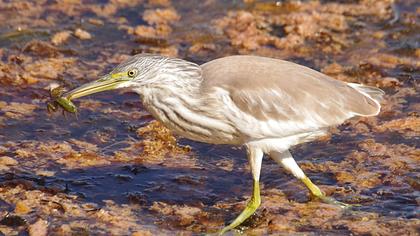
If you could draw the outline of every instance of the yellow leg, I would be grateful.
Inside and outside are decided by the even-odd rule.
[[[311,194],[319,199],[323,202],[340,206],[342,208],[347,208],[351,207],[351,205],[340,202],[331,197],[328,197],[314,184],[312,182],[304,173],[295,161],[290,152],[289,151],[279,152],[274,151],[269,154],[277,163],[281,165],[287,170],[291,172],[294,176],[302,181],[309,190]]]
[[[301,180],[309,190],[312,195],[318,198],[322,201],[326,203],[336,205],[344,209],[352,207],[353,206],[339,201],[338,201],[331,197],[326,196],[316,185],[312,183],[312,181],[306,176],[302,179]]]
[[[251,198],[249,202],[247,203],[246,207],[237,218],[235,218],[233,222],[224,228],[219,232],[219,235],[222,235],[228,231],[233,229],[240,225],[254,213],[260,205],[261,203],[260,193],[259,182],[254,180],[253,187],[253,193]]]
[[[309,178],[305,176],[302,180],[301,178],[301,180],[310,191],[310,193],[314,196],[319,198],[323,196],[325,196],[325,194],[314,184],[312,182]]]
[[[263,155],[262,150],[254,147],[248,147],[247,152],[250,166],[253,177],[253,192],[250,200],[247,204],[245,208],[237,218],[235,218],[233,222],[224,228],[219,232],[219,235],[222,235],[228,231],[233,229],[238,226],[251,216],[257,209],[261,203],[260,192],[259,181],[261,166]]]

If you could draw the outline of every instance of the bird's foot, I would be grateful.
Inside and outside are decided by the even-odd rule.
[[[338,206],[343,209],[348,209],[359,206],[361,205],[353,204],[349,204],[341,202],[331,197],[326,196],[324,192],[323,192],[314,184],[312,182],[308,177],[303,177],[305,178],[301,179],[302,181],[310,191],[312,198],[316,198],[320,200],[325,203]]]
[[[225,227],[220,231],[218,233],[219,236],[224,234],[229,231],[233,230],[240,225],[247,219],[252,215],[253,215],[261,203],[260,193],[259,182],[254,180],[253,193],[253,194],[250,200],[247,204],[245,208],[238,217],[235,218],[232,223]]]
[[[343,209],[347,209],[351,208],[351,205],[350,205],[346,203],[341,202],[332,197],[329,197],[324,195],[322,196],[317,197],[323,202],[329,204],[338,206]]]
[[[350,204],[341,202],[332,197],[325,196],[324,194],[320,196],[316,196],[316,198],[317,198],[323,202],[328,204],[335,205],[345,210],[346,210],[353,209],[351,208],[362,206],[358,204]]]
[[[260,204],[260,199],[257,199],[251,198],[251,200],[247,205],[246,207],[238,217],[231,223],[218,232],[218,234],[219,236],[223,235],[227,232],[233,230],[238,231],[236,232],[241,232],[243,231],[239,229],[235,229],[239,226],[247,219],[254,214],[256,210]]]

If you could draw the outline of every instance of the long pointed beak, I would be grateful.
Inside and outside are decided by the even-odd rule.
[[[119,78],[114,78],[108,75],[100,79],[83,85],[70,91],[63,94],[62,97],[64,97],[70,100],[71,100],[92,94],[100,92],[105,91],[116,89],[118,88],[120,84],[121,84],[128,81],[127,80]]]

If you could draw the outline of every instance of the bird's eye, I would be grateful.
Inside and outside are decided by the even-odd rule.
[[[128,70],[127,75],[132,78],[133,78],[138,74],[138,70],[137,69],[133,69],[129,71]]]

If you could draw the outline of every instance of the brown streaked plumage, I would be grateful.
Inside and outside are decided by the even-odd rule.
[[[259,184],[260,172],[263,155],[266,154],[304,183],[311,193],[323,201],[347,208],[347,204],[339,202],[325,195],[301,170],[288,150],[291,146],[313,140],[326,133],[327,127],[337,125],[354,116],[373,116],[379,114],[383,91],[377,88],[335,80],[319,72],[297,64],[277,59],[253,56],[232,56],[214,60],[200,66],[190,62],[179,59],[147,54],[141,54],[133,57],[118,66],[108,75],[96,81],[89,83],[64,94],[66,101],[98,92],[113,89],[127,87],[141,95],[144,106],[158,120],[178,134],[187,138],[207,143],[245,145],[253,177],[253,194],[245,209],[233,222],[221,230],[220,235],[238,226],[256,211],[261,202]]]

